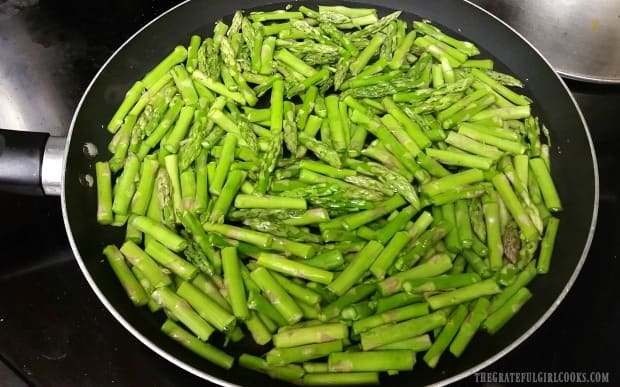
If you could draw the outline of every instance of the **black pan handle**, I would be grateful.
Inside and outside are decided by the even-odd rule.
[[[0,191],[31,195],[41,195],[45,194],[54,195],[60,194],[60,182],[62,174],[62,159],[65,140],[60,137],[52,137],[48,133],[36,132],[26,132],[0,129]]]

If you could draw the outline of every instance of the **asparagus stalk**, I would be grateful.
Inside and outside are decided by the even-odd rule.
[[[144,89],[149,87],[154,80],[151,81],[152,78],[149,78],[149,85],[145,84],[144,80],[142,81],[138,81],[132,85],[125,95],[125,97],[116,111],[110,120],[107,127],[110,133],[115,133],[121,126],[127,114],[138,100]]]
[[[291,328],[284,331],[280,332],[273,336],[273,342],[276,348],[284,348],[297,347],[303,345],[336,341],[347,338],[348,334],[348,330],[347,326],[341,323],[330,323],[298,328]]]
[[[537,273],[536,268],[533,262],[524,268],[517,276],[517,277],[513,283],[502,290],[502,292],[494,297],[491,301],[491,303],[488,309],[489,313],[493,313],[506,304],[508,300],[512,298],[520,289],[525,287],[533,280]]]
[[[425,300],[423,296],[418,294],[403,292],[384,297],[377,299],[377,305],[376,312],[380,313]]]
[[[111,224],[113,220],[112,196],[111,173],[108,162],[97,162],[95,165],[96,173],[97,195],[97,221],[101,224]]]
[[[382,295],[391,295],[401,290],[405,281],[419,278],[432,277],[436,275],[442,274],[450,269],[453,263],[447,254],[438,254],[426,262],[418,265],[410,269],[393,275],[378,283],[378,287]]]
[[[327,305],[323,308],[318,318],[322,321],[328,321],[340,315],[343,309],[348,306],[364,299],[375,292],[376,288],[374,284],[361,284],[350,289]]]
[[[339,386],[348,385],[352,386],[369,385],[379,385],[379,376],[378,372],[351,372],[349,373],[309,373],[304,375],[302,381],[304,385],[329,386]]]
[[[401,371],[412,370],[415,363],[415,354],[407,350],[395,350],[383,351],[378,350],[367,352],[341,352],[331,353],[328,358],[329,370],[332,372],[365,372],[380,371],[397,370]]]
[[[302,278],[324,284],[331,284],[333,277],[333,273],[328,271],[307,265],[297,261],[290,260],[276,254],[266,253],[262,253],[258,255],[257,264],[266,268],[292,276]]]
[[[213,346],[200,340],[190,333],[169,319],[167,319],[161,328],[162,331],[185,347],[207,360],[217,365],[226,369],[231,369],[235,358]]]
[[[238,194],[235,199],[234,204],[235,208],[254,208],[275,209],[279,208],[286,209],[298,209],[307,210],[307,204],[305,199],[301,198],[270,196],[256,196],[252,195]]]
[[[287,348],[274,348],[266,353],[266,360],[268,365],[282,366],[288,364],[308,361],[324,357],[335,352],[341,352],[343,348],[342,339],[328,342],[304,345]]]
[[[180,257],[173,252],[169,250],[155,239],[149,239],[146,244],[145,252],[150,255],[153,259],[176,275],[185,280],[191,280],[198,272],[197,268]]]
[[[203,319],[211,324],[217,329],[222,332],[228,332],[235,326],[235,317],[220,305],[206,295],[195,286],[188,282],[183,281],[177,289],[177,294],[186,300]]]
[[[429,367],[435,368],[442,354],[448,347],[455,336],[466,317],[468,310],[464,305],[459,305],[455,311],[448,320],[435,341],[425,354],[423,358]]]
[[[501,239],[501,233],[499,217],[499,209],[496,197],[497,194],[493,191],[486,194],[482,197],[482,204],[486,229],[488,253],[489,264],[492,270],[495,270],[501,267],[501,262],[503,254],[503,245]]]
[[[352,327],[352,332],[355,334],[359,334],[382,325],[411,319],[417,317],[423,316],[429,313],[428,305],[424,303],[417,303],[390,310],[383,313],[367,317],[357,321],[354,321]]]
[[[556,238],[560,221],[559,219],[554,217],[550,217],[547,223],[545,233],[541,242],[541,244],[538,261],[537,262],[537,272],[543,274],[548,272]]]
[[[505,304],[487,317],[482,326],[485,330],[491,334],[494,334],[502,328],[522,307],[531,297],[532,295],[527,288],[523,287],[516,292],[511,298],[507,300]]]
[[[403,283],[403,289],[407,292],[435,292],[441,290],[457,288],[475,283],[480,281],[480,276],[475,273],[463,273],[461,274],[453,274],[429,278],[424,278],[408,280]]]
[[[248,307],[252,310],[254,310],[266,316],[267,316],[280,326],[284,326],[288,324],[287,320],[286,320],[270,302],[258,292],[250,290],[248,294]]]
[[[261,289],[265,295],[283,317],[287,320],[290,325],[298,321],[302,318],[302,312],[299,307],[286,291],[273,277],[268,270],[262,267],[259,267],[251,272],[251,277]],[[276,336],[275,334],[272,338],[274,345],[278,346]]]
[[[408,232],[404,231],[400,231],[395,234],[376,259],[371,266],[370,270],[377,279],[382,280],[390,267],[399,254],[407,244],[411,238]]]
[[[268,343],[271,339],[271,335],[269,331],[264,324],[257,313],[253,311],[249,311],[249,317],[244,320],[245,325],[250,332],[255,343],[259,345],[264,345]]]
[[[360,335],[362,348],[365,351],[372,350],[380,346],[397,342],[419,336],[445,324],[446,318],[445,314],[441,312],[434,312],[434,313],[394,324],[390,324],[377,327],[365,332]]]
[[[426,350],[430,348],[432,343],[429,334],[425,334],[420,336],[408,339],[403,340],[389,344],[383,345],[377,348],[377,350],[409,350],[413,352],[421,352]]]
[[[150,299],[143,288],[131,271],[125,260],[125,258],[119,249],[113,245],[108,245],[103,249],[103,253],[106,257],[109,263],[131,301],[136,306],[146,305]]]
[[[444,293],[431,296],[426,299],[432,309],[439,309],[448,306],[458,305],[459,304],[479,297],[492,295],[500,292],[500,289],[497,283],[491,279],[482,281]]]
[[[560,199],[550,174],[549,169],[545,163],[541,158],[530,159],[530,164],[533,173],[538,184],[547,208],[554,212],[560,211],[562,207]]]
[[[304,374],[303,368],[297,365],[291,364],[284,366],[268,366],[264,359],[245,353],[238,358],[240,366],[256,371],[267,374],[272,378],[288,381],[298,381]]]
[[[154,300],[172,313],[172,315],[180,321],[194,333],[200,340],[205,341],[209,338],[214,331],[214,328],[210,325],[197,314],[185,300],[176,294],[168,287],[159,287],[151,294]]]
[[[187,247],[187,241],[178,235],[173,231],[167,228],[161,224],[145,216],[132,216],[129,222],[140,231],[151,236],[158,241],[164,246],[175,252],[179,252],[183,250]]]
[[[133,154],[129,154],[125,162],[125,165],[116,185],[112,205],[112,210],[115,214],[122,215],[127,215],[131,200],[135,191],[135,186],[134,182],[140,168],[140,160]]]
[[[243,320],[250,318],[249,310],[247,304],[246,292],[242,278],[240,266],[240,262],[237,256],[237,250],[233,247],[227,247],[222,250],[221,255],[225,282],[230,299],[233,312],[236,317]]]
[[[337,294],[342,295],[354,285],[364,274],[370,267],[383,248],[383,245],[375,241],[370,241],[364,248],[355,258],[335,280],[328,284],[328,289]]]

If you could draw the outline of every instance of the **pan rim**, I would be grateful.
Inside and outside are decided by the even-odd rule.
[[[524,42],[538,55],[553,72],[569,97],[579,116],[585,132],[592,159],[594,178],[594,198],[592,218],[587,239],[576,267],[566,284],[551,306],[546,311],[530,328],[499,352],[476,365],[446,379],[431,384],[431,386],[444,386],[461,380],[491,365],[512,351],[539,329],[544,323],[555,311],[571,289],[584,265],[591,246],[596,228],[599,206],[599,174],[596,153],[588,125],[579,106],[570,90],[562,78],[549,61],[533,44],[520,33],[501,19],[478,5],[468,0],[462,0],[467,4],[481,11],[503,25]],[[240,386],[214,376],[198,369],[175,357],[151,341],[139,331],[120,314],[98,287],[87,268],[78,249],[69,223],[66,202],[66,187],[65,182],[66,174],[63,172],[61,182],[61,203],[64,225],[71,248],[82,273],[99,300],[119,323],[137,339],[143,344],[156,353],[173,364],[203,379],[222,386]],[[184,0],[155,17],[135,32],[113,52],[97,72],[82,95],[73,115],[67,136],[67,140],[63,160],[63,170],[66,171],[71,140],[77,118],[86,97],[102,72],[123,48],[144,30],[169,13],[193,0]]]

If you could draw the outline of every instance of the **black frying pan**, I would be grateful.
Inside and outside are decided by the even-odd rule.
[[[536,330],[552,313],[571,287],[584,263],[593,235],[598,206],[598,174],[593,145],[582,115],[565,85],[535,49],[518,34],[498,19],[470,3],[451,0],[366,0],[358,4],[378,8],[382,14],[392,9],[402,9],[404,19],[430,19],[448,32],[475,42],[481,49],[483,57],[493,57],[500,71],[506,71],[525,81],[525,93],[534,99],[534,111],[550,129],[552,137],[552,171],[565,208],[557,241],[550,274],[538,278],[529,286],[535,296],[527,303],[518,316],[496,335],[479,334],[459,360],[444,355],[435,370],[430,370],[420,361],[412,373],[405,373],[383,380],[384,385],[445,384],[455,381],[489,365],[517,346]],[[181,4],[160,16],[127,41],[102,68],[86,91],[74,116],[65,151],[65,167],[61,186],[64,219],[70,242],[82,271],[98,297],[119,322],[148,347],[180,367],[210,381],[224,385],[236,384],[274,386],[279,382],[238,367],[229,372],[214,366],[176,344],[159,331],[164,316],[151,314],[146,308],[135,308],[127,298],[101,253],[102,247],[111,243],[119,244],[124,236],[120,229],[99,225],[96,221],[96,190],[88,184],[87,175],[94,176],[94,162],[109,158],[106,148],[111,137],[104,127],[120,102],[125,92],[135,80],[139,79],[177,45],[187,43],[192,34],[209,35],[216,20],[229,18],[236,9],[258,9],[281,8],[284,4],[266,0],[242,0],[228,1],[192,0]],[[41,192],[41,162],[46,141],[50,151],[54,148],[44,134],[0,132],[0,187],[31,193]],[[94,158],[84,153],[85,143],[93,143],[101,152]],[[259,353],[260,349],[245,345],[229,348],[235,355],[247,350]],[[319,2],[298,2],[312,7]]]

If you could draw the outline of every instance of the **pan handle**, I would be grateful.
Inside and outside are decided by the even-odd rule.
[[[65,138],[52,136],[47,133],[37,132],[26,132],[0,129],[0,191],[31,195],[60,195],[65,143]]]

